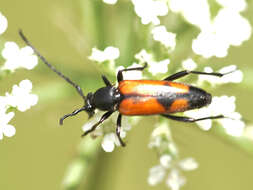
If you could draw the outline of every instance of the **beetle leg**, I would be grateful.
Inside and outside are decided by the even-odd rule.
[[[106,120],[109,116],[110,118],[110,116],[113,112],[114,111],[109,111],[104,114],[103,115],[98,122],[91,127],[92,128],[86,131],[82,134],[82,137],[85,136],[90,133],[94,131],[98,125],[99,125],[105,121],[103,120]]]
[[[60,125],[62,125],[65,118],[66,119],[68,117],[73,116],[78,114],[79,112],[87,110],[86,109],[86,107],[82,107],[82,108],[75,110],[71,113],[69,114],[67,114],[60,118],[60,122],[59,120]]]
[[[166,118],[178,121],[185,122],[194,122],[203,120],[212,119],[218,119],[225,118],[225,116],[221,115],[213,116],[205,117],[196,119],[188,117],[182,116],[177,116],[171,115],[161,114],[161,116],[166,117]]]
[[[130,68],[119,70],[117,74],[117,81],[119,82],[123,80],[123,76],[122,72],[127,71],[141,70],[141,71],[145,69],[147,67],[147,63],[145,63],[143,67],[140,67]]]
[[[225,73],[217,73],[215,72],[211,73],[196,71],[184,70],[186,71],[182,71],[174,74],[162,80],[171,81],[172,81],[183,77],[190,74],[205,75],[209,75],[214,76],[221,77],[227,74],[234,72],[235,70]]]
[[[124,142],[123,141],[120,136],[121,122],[122,115],[120,114],[119,113],[117,120],[116,134],[120,142],[121,146],[124,146],[122,147],[126,146]]]

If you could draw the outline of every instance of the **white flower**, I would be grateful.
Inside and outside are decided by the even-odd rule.
[[[0,140],[3,139],[3,135],[8,136],[6,137],[11,137],[15,134],[16,130],[15,130],[14,126],[8,124],[10,121],[14,116],[15,115],[14,112],[12,112],[6,113],[5,111],[1,110],[0,111]]]
[[[230,45],[236,46],[240,46],[244,41],[249,40],[249,39],[251,35],[251,27],[249,21],[243,17],[237,12],[235,12],[230,9],[225,8],[220,10],[214,20],[213,24],[214,30],[217,36],[219,36],[219,40],[222,40]]]
[[[158,62],[153,59],[153,55],[148,53],[147,52],[147,51],[143,49],[138,53],[135,56],[135,58],[139,60],[140,63],[147,63],[148,67],[148,71],[153,75],[155,75],[159,73],[166,73],[168,70],[168,65],[170,62],[170,60],[168,59],[166,59],[159,61]]]
[[[170,60],[168,59],[167,59],[157,62],[152,61],[148,62],[148,71],[153,75],[155,75],[159,73],[167,73],[168,71],[168,65],[170,62]]]
[[[210,111],[214,113],[211,114],[224,115],[229,117],[229,114],[234,112],[236,107],[235,102],[235,97],[233,96],[230,97],[226,96],[216,97],[216,96],[212,98],[212,102],[209,106]]]
[[[160,165],[157,165],[153,167],[149,170],[148,183],[152,186],[156,185],[164,180],[164,179],[167,174],[167,178],[166,183],[172,190],[179,190],[181,186],[185,185],[186,180],[185,179],[180,173],[181,170],[186,171],[191,171],[197,169],[198,165],[198,163],[192,158],[188,158],[181,160],[173,159],[170,155],[166,154],[165,154],[160,157]]]
[[[103,148],[105,152],[112,152],[114,150],[115,146],[115,145],[119,145],[119,143],[117,137],[115,133],[107,133],[109,134],[105,134],[103,138],[102,144],[102,148]]]
[[[231,10],[236,12],[240,12],[245,10],[247,6],[247,4],[245,0],[228,0],[230,1],[224,0],[216,0],[220,5],[226,8],[231,9]]]
[[[186,158],[182,160],[178,163],[180,168],[185,171],[189,171],[194,170],[198,168],[198,164],[195,159],[190,157],[191,158]]]
[[[182,65],[183,69],[188,70],[193,70],[197,68],[197,64],[194,62],[195,61],[190,58],[187,59],[182,61]]]
[[[33,69],[37,64],[38,62],[38,57],[32,54],[34,53],[31,47],[27,46],[23,48],[20,49],[16,43],[14,42],[6,42],[3,50],[2,51],[2,55],[6,60],[6,61],[2,69],[13,71],[18,68],[25,68],[29,70]]]
[[[182,177],[177,169],[173,169],[170,173],[166,182],[167,185],[169,185],[167,186],[171,188],[171,190],[179,190],[181,186],[183,186],[185,184],[186,180],[183,176]]]
[[[140,52],[135,55],[135,58],[139,60],[141,64],[142,63],[146,63],[144,62],[148,63],[153,60],[153,58],[152,54],[150,54],[144,49],[143,48]]]
[[[162,1],[146,0],[145,1],[139,0],[132,0],[133,5],[134,3],[134,8],[136,13],[141,19],[142,24],[147,24],[152,23],[155,25],[161,24],[159,19],[158,16],[165,16],[168,12],[168,8],[166,2]]]
[[[12,89],[12,94],[6,93],[6,97],[9,105],[13,107],[15,107],[20,111],[24,112],[25,111],[36,104],[37,104],[38,100],[38,96],[34,94],[30,94],[32,89],[32,83],[28,80],[23,80],[19,83],[19,87],[18,85],[14,85]]]
[[[230,45],[237,46],[241,45],[245,41],[249,39],[251,35],[251,27],[249,21],[240,15],[239,13],[227,8],[222,8],[218,13],[211,24],[207,28],[202,29],[200,33],[194,41],[193,39],[192,47],[193,51],[197,54],[201,55],[206,58],[209,58],[213,56],[220,57],[225,57],[228,53],[228,49]]]
[[[104,3],[111,4],[116,4],[117,2],[117,0],[103,0]]]
[[[149,170],[149,174],[148,181],[149,185],[153,186],[159,183],[164,179],[166,172],[165,168],[160,165],[158,165],[153,167]]]
[[[149,144],[149,148],[157,148],[161,146],[162,141],[162,137],[165,137],[165,139],[169,139],[171,138],[171,134],[168,123],[166,122],[161,122],[163,123],[156,124],[155,128],[152,133],[151,135],[151,139]]]
[[[92,53],[90,57],[89,55],[89,59],[95,61],[102,63],[102,62],[107,61],[112,61],[118,58],[120,54],[119,49],[115,47],[109,46],[105,48],[104,51],[102,51],[96,48],[92,48]]]
[[[177,13],[181,13],[188,22],[199,27],[201,29],[203,29],[209,27],[210,23],[211,13],[210,15],[209,5],[207,0],[190,0],[192,1],[186,0],[170,0],[169,3],[170,10]]]
[[[204,30],[200,32],[196,39],[193,40],[192,45],[192,49],[196,54],[201,55],[205,58],[209,58],[213,56],[219,57],[223,57],[227,56],[228,52],[229,44],[224,41],[222,37],[216,34],[214,30],[213,32],[212,29],[207,29],[209,30]]]
[[[167,32],[166,27],[164,26],[157,26],[153,28],[151,32],[153,35],[154,40],[158,41],[163,44],[166,48],[171,48],[169,49],[174,50],[176,45],[176,34],[175,34],[171,32]]]
[[[6,97],[4,96],[0,96],[0,112],[3,111],[1,112],[6,112],[6,110],[7,110],[9,106],[8,105],[8,101]]]
[[[0,12],[0,35],[3,34],[6,30],[8,26],[8,22],[5,16]]]
[[[163,168],[167,168],[171,167],[172,157],[171,155],[165,154],[160,157],[160,162],[161,166],[165,167]]]
[[[238,137],[242,136],[245,128],[245,123],[243,121],[236,119],[225,118],[218,121],[221,125],[222,125],[226,132],[228,134],[232,136]],[[240,114],[238,113],[236,112],[236,114]]]
[[[148,183],[153,186],[156,185],[164,180],[167,174],[166,184],[172,189],[177,190],[185,183],[185,178],[179,174],[181,170],[186,171],[191,171],[197,169],[198,163],[192,158],[186,158],[182,160],[179,159],[178,151],[172,139],[170,131],[168,127],[168,123],[164,121],[164,122],[157,124],[155,129],[153,131],[151,136],[151,140],[148,148],[153,148],[160,156],[160,164],[155,166],[150,169],[148,179]]]

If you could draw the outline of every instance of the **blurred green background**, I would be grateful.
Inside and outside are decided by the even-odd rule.
[[[8,29],[1,37],[9,41],[14,41],[23,47],[24,44],[19,37],[17,32],[20,27],[32,42],[51,63],[68,76],[81,85],[85,92],[93,91],[102,85],[101,75],[103,71],[99,66],[88,60],[92,47],[103,48],[110,45],[120,47],[121,56],[117,63],[129,65],[133,59],[133,55],[143,47],[147,47],[145,40],[145,28],[139,28],[136,23],[140,21],[133,11],[132,5],[126,1],[122,1],[114,6],[107,5],[95,0],[72,1],[66,0],[22,0],[0,0],[0,10],[8,19]],[[35,93],[39,94],[39,103],[28,111],[23,113],[17,112],[14,119],[11,123],[16,127],[16,135],[11,138],[4,138],[0,143],[0,190],[30,189],[43,190],[55,190],[62,189],[62,181],[69,165],[78,155],[78,146],[80,142],[81,127],[87,119],[87,115],[82,113],[76,117],[66,120],[63,127],[59,127],[58,120],[61,116],[81,106],[82,101],[73,88],[46,67],[41,62],[33,71],[19,70],[1,81],[0,95],[11,90],[12,85],[26,78],[30,79],[33,83]],[[182,157],[192,156],[199,162],[200,166],[196,171],[184,173],[188,182],[182,189],[192,190],[201,189],[209,190],[213,189],[248,190],[253,189],[253,156],[230,144],[216,138],[212,132],[206,134],[197,129],[194,124],[186,124],[190,127],[185,127],[175,122],[171,122],[172,129]],[[158,163],[156,155],[153,151],[147,148],[151,132],[157,117],[148,117],[142,120],[142,125],[135,126],[127,135],[127,148],[118,148],[112,153],[106,153],[101,150],[91,164],[89,176],[84,178],[79,189],[102,190],[152,189],[157,190],[166,188],[164,183],[155,187],[148,186],[147,179],[149,168]],[[227,94],[237,96],[237,110],[248,120],[252,122],[253,68],[252,62],[253,38],[239,47],[232,47],[229,51],[229,56],[225,59],[210,59],[213,64],[219,68],[225,65],[235,64],[245,73],[244,81],[240,84],[226,85],[211,92],[216,95]],[[244,15],[249,19],[253,26],[253,4],[249,0],[249,6]],[[178,59],[182,59],[183,55],[178,55]],[[110,80],[114,80],[113,76],[109,75]],[[130,37],[134,35],[135,39]]]

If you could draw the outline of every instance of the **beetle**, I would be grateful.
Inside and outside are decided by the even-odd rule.
[[[220,115],[198,118],[193,118],[182,116],[171,115],[171,114],[204,107],[211,103],[212,99],[211,94],[197,87],[187,84],[174,82],[174,80],[181,78],[190,74],[203,75],[208,75],[221,77],[232,72],[223,73],[209,73],[197,71],[183,70],[185,71],[178,72],[162,80],[124,80],[122,73],[128,71],[143,71],[147,66],[147,62],[143,67],[128,68],[118,71],[117,75],[118,87],[114,86],[103,74],[102,79],[105,85],[94,92],[95,93],[90,92],[85,96],[80,86],[76,84],[66,76],[59,71],[45,59],[37,49],[30,43],[20,29],[19,34],[25,43],[32,48],[34,52],[48,67],[74,87],[84,101],[83,107],[75,110],[71,113],[61,117],[59,122],[61,126],[64,120],[68,117],[77,115],[80,111],[85,111],[91,118],[94,114],[96,109],[106,111],[102,116],[98,122],[93,125],[90,129],[84,132],[82,136],[85,136],[93,131],[102,123],[112,115],[115,111],[119,112],[117,119],[116,134],[122,146],[126,146],[120,136],[121,123],[122,115],[131,116],[160,115],[166,118],[183,122],[193,122],[210,119],[216,119],[225,118],[225,116]]]

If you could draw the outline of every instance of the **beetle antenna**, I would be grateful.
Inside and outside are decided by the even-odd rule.
[[[62,78],[74,87],[77,91],[80,96],[85,100],[86,100],[86,98],[82,91],[81,87],[76,84],[70,79],[59,71],[45,59],[45,57],[41,55],[41,54],[30,42],[25,36],[22,31],[23,30],[19,30],[19,34],[25,43],[32,48],[34,52],[42,61],[44,63],[53,71]],[[72,115],[76,115],[74,113],[75,111],[77,112],[76,114],[83,110],[83,108],[79,109],[79,110],[75,110],[73,113],[72,111]],[[62,119],[62,121],[67,117],[69,116],[66,116],[66,117]],[[71,116],[71,114],[67,114],[70,116]]]

